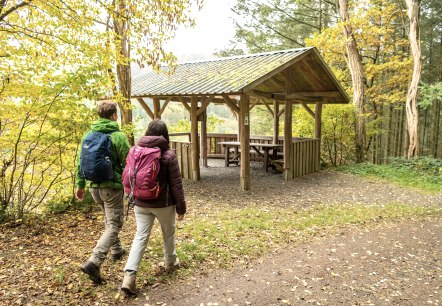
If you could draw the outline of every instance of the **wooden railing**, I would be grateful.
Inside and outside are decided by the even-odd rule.
[[[297,177],[318,171],[320,168],[320,143],[319,139],[294,137],[292,140],[292,147],[290,161],[292,163],[293,177]],[[191,179],[192,174],[191,167],[191,138],[190,133],[169,133],[171,139],[170,144],[172,149],[176,151],[183,178]],[[220,142],[231,141],[237,141],[237,134],[229,134],[207,133],[208,158],[224,158],[224,153],[225,147],[219,144]],[[272,143],[274,139],[270,136],[250,136],[250,142],[257,143]],[[250,160],[260,160],[259,156],[254,152],[251,151]],[[279,137],[278,143],[283,143],[283,137]],[[173,140],[178,138],[180,141]]]
[[[292,145],[292,155],[290,160],[292,163],[293,177],[299,177],[311,173],[316,172],[320,170],[320,143],[319,139],[307,139],[305,138],[296,140]]]
[[[175,151],[180,169],[181,173],[181,176],[185,179],[192,179],[191,162],[191,151],[190,142],[170,141],[170,145],[171,149]]]

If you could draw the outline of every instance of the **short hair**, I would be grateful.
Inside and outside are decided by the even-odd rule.
[[[169,137],[167,125],[162,121],[158,119],[154,119],[154,120],[150,122],[146,131],[145,135],[148,136],[163,136],[169,143]]]
[[[110,119],[113,114],[117,113],[117,103],[110,101],[103,101],[98,103],[97,112],[100,118],[103,118]]]

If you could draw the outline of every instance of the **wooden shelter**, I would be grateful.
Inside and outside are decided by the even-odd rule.
[[[210,103],[223,103],[238,117],[241,161],[240,166],[240,183],[243,190],[250,190],[250,127],[249,112],[255,105],[264,105],[274,118],[273,144],[278,142],[279,118],[284,114],[283,173],[285,179],[293,179],[294,173],[293,152],[295,148],[292,144],[292,104],[301,104],[315,120],[315,138],[319,140],[321,136],[321,113],[323,104],[349,103],[349,98],[346,93],[320,55],[316,48],[312,47],[238,56],[178,64],[172,74],[169,67],[163,67],[160,73],[151,71],[134,77],[132,83],[132,97],[140,103],[150,118],[159,118],[170,102],[181,102],[190,113],[191,127],[191,179],[200,180],[198,121],[201,121],[201,140],[203,144],[207,137],[205,122],[205,110]],[[153,98],[153,110],[148,106],[144,98]],[[319,167],[319,151],[316,147],[318,158],[317,163]]]

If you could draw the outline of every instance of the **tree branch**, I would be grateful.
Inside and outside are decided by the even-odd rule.
[[[10,14],[22,7],[29,5],[32,1],[33,0],[27,0],[29,1],[24,1],[12,7],[0,15],[0,22],[1,22]],[[1,5],[1,12],[6,4],[6,0],[2,0]]]

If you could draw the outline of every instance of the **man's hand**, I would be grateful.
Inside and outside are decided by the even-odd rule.
[[[178,221],[182,221],[184,218],[184,214],[182,215],[177,214],[176,220]]]
[[[83,188],[78,188],[76,191],[75,195],[77,199],[77,200],[82,201],[84,198],[85,193],[85,189]]]

